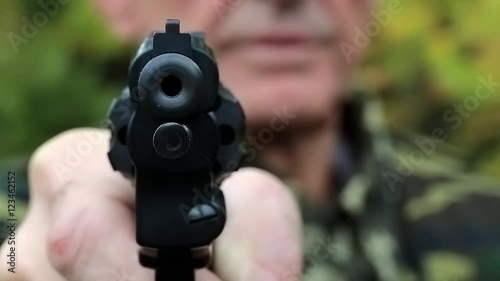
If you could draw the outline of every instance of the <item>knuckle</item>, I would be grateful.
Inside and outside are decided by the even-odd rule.
[[[109,234],[114,232],[118,240],[123,234],[123,229],[129,227],[132,234],[132,214],[123,204],[111,198],[95,196],[95,192],[89,190],[87,184],[72,180],[60,188],[51,199],[51,215],[46,243],[48,258],[52,267],[67,278],[75,278],[83,268],[89,268],[89,264],[95,264],[96,260],[101,261],[103,258],[102,254],[110,241]]]
[[[95,215],[90,208],[75,208],[78,210],[71,210],[67,209],[63,210],[59,209],[57,213],[53,216],[48,232],[47,247],[47,254],[49,261],[53,268],[65,276],[70,276],[76,272],[76,268],[88,260],[86,254],[91,252],[92,244],[88,241],[95,241],[100,234],[100,228],[98,222],[92,219]],[[60,202],[62,207],[68,206],[74,200],[63,200],[67,202]]]
[[[56,231],[53,229],[49,230],[47,253],[49,261],[53,267],[55,269],[65,275],[69,274],[68,273],[74,266],[77,254],[76,252],[78,245],[74,233],[69,232],[66,230],[70,227],[78,228],[78,226],[72,225],[76,222],[69,222],[70,226],[65,227],[66,231]]]
[[[61,273],[65,273],[71,268],[75,258],[75,249],[78,244],[78,238],[75,234],[74,230],[77,230],[84,214],[80,211],[77,215],[69,214],[67,213],[74,210],[63,210],[67,206],[69,190],[68,183],[53,193],[50,199],[51,207],[50,211],[51,215],[47,238],[47,253],[49,261],[54,268]]]
[[[107,130],[86,128],[78,128],[69,130],[59,134],[47,141],[34,151],[30,159],[28,166],[28,175],[31,191],[36,197],[41,196],[49,196],[59,186],[63,185],[74,175],[73,171],[77,169],[81,169],[85,163],[89,161],[93,155],[99,155],[95,152],[104,152],[107,148],[107,143],[108,135]]]

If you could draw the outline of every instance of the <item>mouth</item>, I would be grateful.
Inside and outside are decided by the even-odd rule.
[[[277,30],[250,36],[236,38],[228,40],[219,46],[220,52],[225,54],[232,53],[243,59],[248,63],[270,66],[280,66],[297,64],[306,62],[313,56],[319,52],[326,50],[330,50],[333,43],[333,36],[313,36],[310,34],[295,32],[289,32],[281,30]]]
[[[242,47],[246,45],[263,46],[280,48],[284,48],[296,46],[302,46],[314,44],[330,44],[333,40],[333,36],[329,34],[314,34],[311,32],[302,32],[296,29],[284,28],[276,28],[264,32],[244,35],[242,36],[237,36],[222,43],[222,46],[228,48]]]
[[[268,35],[247,40],[242,42],[241,47],[268,48],[266,49],[281,51],[285,51],[288,49],[301,49],[301,48],[305,50],[316,45],[317,46],[321,45],[322,41],[317,39],[300,36],[286,35],[279,34],[277,35]]]

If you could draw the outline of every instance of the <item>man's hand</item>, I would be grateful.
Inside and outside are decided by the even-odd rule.
[[[130,181],[112,170],[107,158],[109,134],[105,131],[92,129],[76,129],[64,133],[52,139],[39,148],[32,157],[29,168],[29,177],[31,201],[28,214],[17,234],[16,273],[8,272],[4,261],[0,265],[0,280],[57,281],[61,280],[106,281],[139,281],[154,280],[154,271],[141,267],[138,261],[138,246],[135,240],[134,201],[134,189]],[[286,281],[300,271],[302,260],[300,215],[297,206],[291,194],[280,181],[268,173],[255,169],[242,169],[225,180],[222,186],[226,199],[228,217],[224,231],[215,242],[215,273],[205,269],[196,271],[196,280],[207,281],[217,280],[232,281]],[[84,151],[81,162],[70,166],[67,162],[71,150]],[[90,135],[102,141],[91,143],[90,152],[84,149]],[[0,252],[0,261],[5,259],[8,250],[5,244]]]

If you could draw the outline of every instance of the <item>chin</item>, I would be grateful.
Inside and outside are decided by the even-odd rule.
[[[295,80],[280,81],[277,79],[273,81],[262,81],[256,82],[254,87],[239,87],[235,86],[230,88],[240,102],[244,110],[249,128],[254,129],[269,127],[276,122],[286,125],[284,130],[297,129],[297,127],[310,126],[316,123],[322,122],[329,117],[334,104],[336,95],[331,87],[328,89],[322,87],[311,88],[311,81],[303,82]],[[325,85],[324,81],[318,81],[316,82]]]
[[[310,126],[323,121],[330,116],[335,104],[341,96],[342,88],[341,81],[345,81],[330,66],[320,63],[306,67],[299,67],[269,71],[262,69],[245,68],[221,64],[221,78],[223,82],[232,92],[240,102],[244,110],[249,128],[256,128],[269,127],[271,123],[277,116],[283,118],[284,110],[287,116],[296,116],[290,119],[285,129],[296,129],[297,127]]]

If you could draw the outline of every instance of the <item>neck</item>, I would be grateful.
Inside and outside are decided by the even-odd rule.
[[[289,132],[280,133],[259,155],[259,159],[265,168],[281,176],[290,176],[297,180],[304,189],[302,190],[310,200],[321,206],[327,206],[331,204],[333,185],[331,180],[332,158],[338,135],[338,118],[330,117],[312,126],[308,126],[301,130],[294,129]]]

